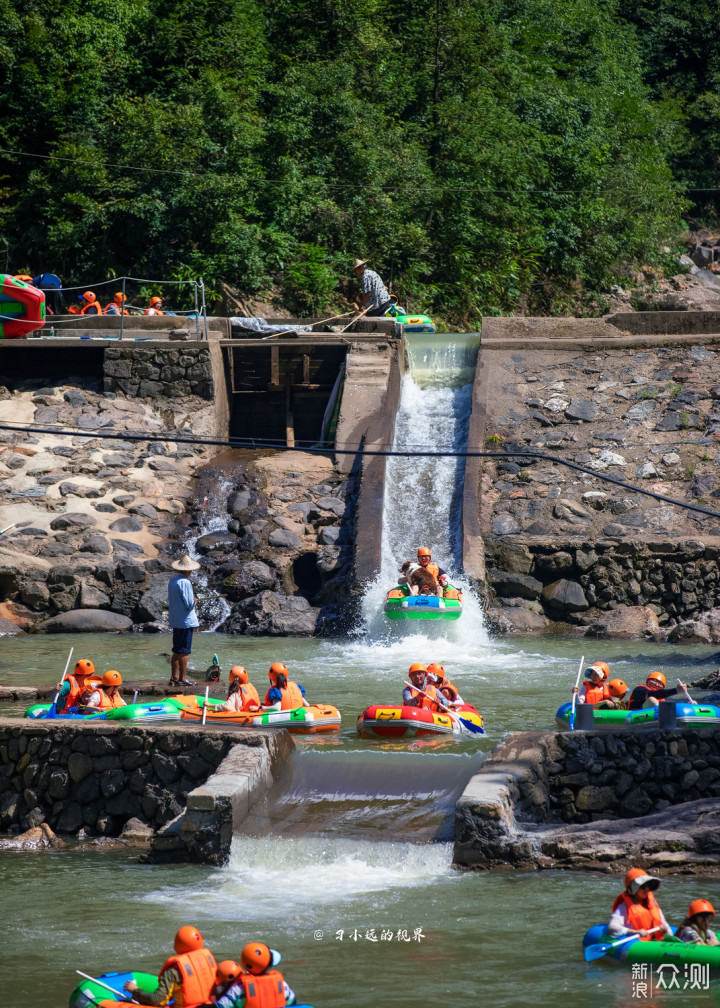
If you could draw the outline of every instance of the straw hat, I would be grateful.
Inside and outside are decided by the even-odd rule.
[[[171,563],[171,567],[176,570],[182,572],[191,572],[200,569],[201,565],[197,562],[193,560],[187,554],[179,559]]]
[[[366,265],[369,260],[365,259],[366,260],[362,260],[355,258],[353,266],[353,270],[357,269]]]

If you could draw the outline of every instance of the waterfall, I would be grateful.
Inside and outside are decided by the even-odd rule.
[[[234,485],[233,479],[229,476],[222,476],[211,484],[203,501],[199,515],[199,527],[196,533],[189,533],[185,541],[185,548],[191,559],[200,562],[202,558],[196,547],[197,540],[203,535],[213,532],[227,532],[228,524],[227,499]],[[215,631],[228,617],[232,610],[225,598],[214,598],[209,601],[198,601],[197,606],[200,620],[206,632]],[[195,576],[196,595],[201,600],[203,596],[216,593],[208,587],[208,576],[202,568]]]
[[[377,580],[368,588],[363,605],[365,621],[364,633],[372,639],[423,634],[434,636],[438,632],[456,641],[486,638],[480,604],[461,574],[462,498],[465,461],[463,457],[413,458],[399,456],[388,458],[383,506],[381,572]],[[392,448],[396,450],[462,450],[466,447],[473,381],[479,340],[479,334],[451,335],[406,334],[408,373],[404,376]],[[464,587],[464,612],[456,623],[400,622],[391,627],[381,611],[385,593],[397,580],[399,566],[405,559],[414,559],[419,545],[431,548],[433,560],[446,570],[452,583]]]

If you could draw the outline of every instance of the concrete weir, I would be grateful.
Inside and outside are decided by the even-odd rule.
[[[485,869],[511,865],[520,868],[581,868],[616,871],[634,859],[657,871],[670,871],[690,865],[705,871],[717,871],[720,836],[717,821],[720,790],[720,737],[712,727],[681,731],[605,732],[512,732],[485,760],[480,770],[472,777],[456,805],[454,864],[461,869]]]
[[[0,719],[0,832],[25,831],[46,822],[58,834],[77,835],[81,829],[100,836],[119,837],[130,820],[139,819],[153,829],[147,860],[153,862],[184,861],[220,865],[228,859],[234,830],[285,767],[295,747],[290,734],[285,730],[201,727],[190,724],[145,727],[134,723],[22,722],[7,718]]]

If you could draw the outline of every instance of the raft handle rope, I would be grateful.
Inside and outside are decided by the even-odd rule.
[[[164,443],[170,441],[180,444],[250,450],[259,450],[326,455],[340,455],[362,457],[449,458],[486,458],[502,460],[514,458],[533,458],[561,465],[589,476],[674,506],[720,520],[720,513],[694,504],[687,503],[627,482],[559,457],[540,452],[525,450],[497,452],[473,450],[456,451],[423,449],[415,451],[388,449],[367,449],[360,444],[352,448],[323,447],[296,445],[291,446],[267,440],[247,439],[218,439],[185,437],[168,433],[162,436],[126,432],[116,434],[62,429],[29,425],[18,425],[1,423],[0,431],[12,431],[28,434],[46,434],[63,437],[78,437],[151,443],[155,442]]]

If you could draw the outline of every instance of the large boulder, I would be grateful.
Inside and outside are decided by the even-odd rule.
[[[541,613],[524,606],[503,607],[492,608],[487,611],[487,616],[496,632],[503,633],[515,633],[524,634],[534,632],[542,632],[550,626],[550,621]]]
[[[657,616],[653,610],[645,606],[620,606],[606,612],[599,612],[588,627],[585,636],[598,638],[621,639],[643,638],[648,639],[662,639],[663,635],[658,622]]]
[[[253,635],[286,636],[311,636],[316,632],[320,609],[312,607],[305,597],[297,596],[285,596],[273,591],[264,591],[240,603],[226,622],[218,629],[222,632],[237,633]]]
[[[132,620],[128,617],[108,610],[90,609],[82,609],[65,612],[35,625],[32,629],[34,633],[75,633],[114,632],[128,630],[132,624]]]
[[[692,644],[696,643],[707,644],[720,642],[720,609],[716,608],[704,612],[695,619],[681,622],[672,628],[668,636],[668,642],[675,643]]]
[[[0,616],[0,636],[22,635],[26,632],[22,628],[14,623],[10,620]]]
[[[574,613],[588,609],[589,605],[582,588],[578,582],[566,579],[560,579],[542,589],[542,598],[545,605],[561,616],[565,613]]]
[[[265,590],[273,589],[276,584],[276,576],[270,567],[262,561],[251,561],[242,565],[240,569],[229,576],[223,583],[223,588],[228,598],[234,601],[240,601]]]

